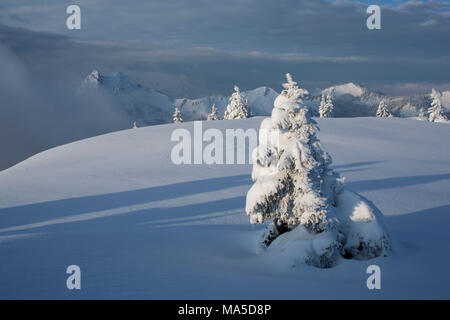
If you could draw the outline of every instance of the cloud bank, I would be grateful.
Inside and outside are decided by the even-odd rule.
[[[73,82],[78,81],[96,67],[105,73],[119,71],[129,74],[143,84],[166,92],[173,97],[195,97],[211,94],[228,94],[236,82],[246,90],[263,84],[277,89],[284,73],[288,71],[294,73],[309,88],[328,86],[340,82],[354,81],[375,89],[410,83],[438,86],[449,82],[450,60],[450,41],[446,41],[450,32],[450,3],[443,1],[384,1],[382,8],[382,30],[370,31],[365,26],[367,4],[356,1],[290,0],[232,0],[226,1],[184,0],[160,1],[78,0],[82,13],[82,31],[68,31],[65,26],[65,9],[70,1],[45,0],[31,3],[24,0],[2,0],[0,19],[4,26],[0,30],[0,41],[9,46],[18,57],[23,60],[30,71],[56,78],[61,76],[61,70],[74,71]]]
[[[130,127],[132,123],[126,123],[127,118],[118,106],[100,92],[94,92],[81,96],[76,94],[72,87],[68,87],[63,83],[42,82],[40,78],[30,75],[22,64],[9,51],[0,45],[0,60],[2,64],[0,75],[0,171],[40,151],[69,142],[100,134]]]

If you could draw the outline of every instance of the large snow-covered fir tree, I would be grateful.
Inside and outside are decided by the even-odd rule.
[[[240,119],[247,118],[249,117],[248,102],[248,101],[243,98],[242,94],[241,94],[238,86],[234,86],[234,88],[235,92],[231,95],[229,104],[228,104],[224,114],[224,120]]]
[[[257,182],[254,187],[249,191],[247,205],[247,213],[251,216],[251,221],[261,223],[267,218],[271,218],[273,214],[273,206],[277,206],[276,228],[284,230],[299,224],[305,225],[312,232],[325,231],[327,223],[326,217],[327,204],[321,196],[321,187],[318,183],[324,175],[331,174],[335,179],[334,187],[339,188],[338,177],[332,173],[328,167],[330,159],[327,153],[323,152],[316,136],[316,123],[310,116],[308,108],[302,106],[301,96],[307,93],[306,90],[298,88],[291,76],[287,73],[287,83],[282,84],[285,89],[275,101],[272,117],[264,120],[260,130],[275,130],[279,137],[279,141],[266,141],[260,141],[256,156],[257,161],[253,169],[252,176]],[[260,176],[271,179],[265,179],[258,181]],[[264,186],[263,190],[258,190],[260,186]],[[273,168],[278,174],[273,174]]]
[[[386,102],[383,100],[381,100],[378,107],[376,114],[377,117],[392,117],[392,115],[389,111]]]
[[[173,115],[173,123],[182,123],[183,121],[183,119],[182,119],[180,110],[179,110],[176,106],[175,111]]]
[[[322,148],[316,134],[318,129],[315,121],[311,118],[309,109],[303,105],[301,97],[308,92],[298,87],[291,75],[286,74],[287,82],[283,84],[284,90],[275,100],[272,115],[261,123],[258,147],[253,152],[254,164],[252,174],[254,184],[247,193],[246,211],[251,223],[271,222],[261,240],[262,246],[268,250],[291,252],[304,263],[320,267],[332,267],[341,256],[363,258],[375,257],[386,251],[388,247],[387,234],[381,223],[381,214],[373,207],[357,195],[344,189],[343,179],[330,168],[331,158]]]
[[[322,94],[321,100],[319,108],[319,116],[322,118],[331,117],[333,113],[334,109],[334,105],[333,104],[331,95],[327,95],[326,97]]]
[[[213,104],[211,109],[211,113],[207,116],[207,120],[218,120],[217,109],[215,104]]]
[[[447,120],[447,118],[445,114],[444,113],[441,102],[441,93],[433,88],[430,96],[432,100],[431,103],[431,107],[428,108],[428,121],[433,122],[438,122]]]

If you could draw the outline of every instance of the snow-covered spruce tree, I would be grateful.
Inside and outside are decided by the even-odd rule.
[[[175,111],[173,115],[173,123],[179,123],[183,122],[183,120],[181,116],[181,113],[177,107],[176,106]]]
[[[235,91],[230,98],[230,101],[225,111],[224,115],[224,119],[226,120],[239,119],[248,118],[249,114],[248,105],[248,101],[243,99],[243,98],[238,87],[234,86]]]
[[[319,114],[320,118],[323,118],[326,112],[326,99],[324,94],[322,94],[320,103],[319,108]]]
[[[275,101],[271,117],[266,119],[261,123],[258,147],[253,152],[254,164],[252,174],[254,184],[247,193],[246,211],[251,223],[271,222],[262,237],[261,244],[263,248],[285,254],[294,254],[294,263],[299,261],[319,267],[332,267],[340,257],[371,258],[384,253],[388,248],[387,234],[380,220],[382,215],[373,207],[357,195],[344,189],[342,178],[330,168],[331,157],[323,151],[316,135],[318,128],[315,121],[310,117],[309,109],[303,105],[301,98],[307,91],[298,87],[291,75],[286,74],[287,82],[283,84],[284,89]]]
[[[383,100],[381,100],[378,107],[376,114],[377,117],[392,117],[392,116],[388,109],[386,102]]]
[[[334,112],[334,106],[333,102],[332,97],[333,96],[329,95],[327,97],[327,102],[326,102],[328,114],[327,112],[326,117],[332,117]]]
[[[218,120],[217,109],[215,104],[212,105],[211,113],[207,116],[207,120]]]
[[[447,118],[445,114],[444,113],[441,103],[441,93],[433,88],[430,96],[432,100],[431,105],[432,106],[428,108],[428,121],[433,122],[438,122],[447,120]]]
[[[334,110],[334,106],[333,105],[331,96],[329,94],[325,99],[325,95],[322,95],[321,102],[319,108],[319,116],[322,118],[331,117]]]

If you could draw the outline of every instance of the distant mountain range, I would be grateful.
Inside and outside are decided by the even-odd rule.
[[[219,116],[223,115],[229,100],[229,96],[211,96],[194,99],[183,98],[172,100],[168,95],[153,89],[144,87],[123,73],[117,72],[110,75],[103,75],[94,70],[83,82],[79,90],[80,94],[84,90],[99,89],[103,90],[114,97],[119,105],[129,116],[130,123],[136,121],[138,126],[159,124],[171,122],[175,106],[179,108],[185,121],[204,120],[210,112],[213,104],[217,107]],[[404,97],[390,97],[351,82],[349,83],[332,86],[314,94],[310,94],[303,99],[305,104],[317,115],[318,108],[322,94],[332,95],[335,108],[335,117],[355,117],[374,116],[380,101],[385,100],[394,116],[403,117],[413,117],[418,115],[420,108],[427,108],[430,102],[427,95],[419,95]],[[250,111],[252,116],[270,116],[274,101],[279,93],[268,87],[260,87],[255,89],[242,92],[249,104]],[[450,111],[450,91],[443,91],[442,96],[442,103],[447,112]]]
[[[382,93],[368,89],[355,83],[349,83],[333,86],[322,90],[319,94],[310,97],[309,104],[313,110],[317,110],[322,94],[333,96],[333,103],[335,107],[334,117],[358,117],[375,116],[379,104],[381,100],[385,100],[393,115],[399,117],[413,117],[418,115],[421,108],[427,108],[430,102],[426,95],[421,95],[405,97],[389,97]]]

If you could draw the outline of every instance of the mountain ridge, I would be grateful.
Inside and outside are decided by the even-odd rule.
[[[135,122],[140,126],[171,123],[175,106],[180,110],[184,121],[205,120],[210,112],[212,105],[216,105],[220,119],[226,108],[230,96],[214,95],[192,99],[188,98],[180,98],[172,99],[166,94],[154,89],[145,87],[121,72],[115,72],[109,75],[104,75],[95,70],[84,79],[79,91],[82,91],[88,88],[103,89],[114,97],[118,103],[128,114],[130,123]],[[417,117],[421,108],[427,109],[430,101],[427,95],[400,96],[394,97],[385,94],[365,87],[353,82],[348,82],[328,87],[315,94],[310,94],[304,97],[304,103],[310,107],[314,115],[318,116],[318,108],[322,94],[332,96],[335,109],[334,117],[358,117],[375,116],[378,105],[382,100],[386,101],[393,115],[399,117]],[[244,99],[248,100],[251,116],[267,116],[271,114],[273,103],[279,93],[271,87],[263,86],[251,90],[243,91]],[[448,113],[450,110],[450,90],[442,92],[442,104]]]

